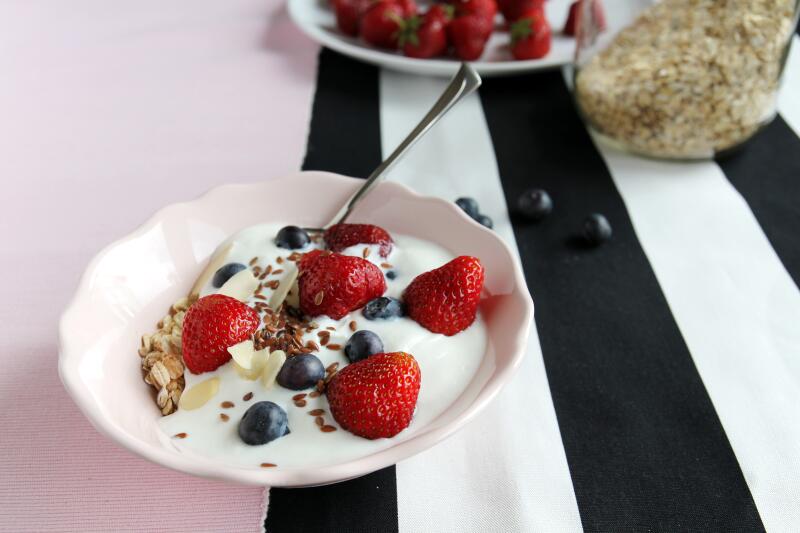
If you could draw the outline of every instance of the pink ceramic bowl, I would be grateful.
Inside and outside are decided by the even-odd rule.
[[[95,427],[126,448],[154,462],[190,474],[259,485],[280,486],[306,486],[332,483],[363,475],[402,460],[428,448],[457,431],[489,403],[521,363],[534,309],[516,255],[492,232],[475,223],[451,203],[440,199],[420,196],[404,186],[389,182],[380,184],[359,207],[351,221],[373,222],[390,230],[437,242],[454,253],[478,256],[486,268],[486,297],[480,305],[488,326],[490,342],[482,364],[469,386],[445,413],[426,426],[415,429],[413,435],[391,447],[363,458],[326,467],[270,469],[235,467],[202,458],[186,456],[162,446],[157,435],[159,414],[149,388],[142,380],[137,352],[140,334],[150,331],[172,302],[187,293],[216,246],[232,233],[250,225],[272,221],[289,221],[304,226],[318,226],[328,221],[362,181],[329,173],[304,172],[266,183],[218,187],[197,200],[165,207],[133,233],[107,247],[90,262],[71,303],[61,318],[59,369],[65,387]],[[293,190],[302,193],[293,197],[285,192]]]

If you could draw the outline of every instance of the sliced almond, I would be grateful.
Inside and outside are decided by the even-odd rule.
[[[271,388],[274,384],[277,376],[286,359],[285,351],[279,350],[271,352],[265,366],[261,377],[262,385],[267,389]]]
[[[219,289],[218,294],[226,295],[241,301],[244,301],[251,296],[258,286],[259,282],[250,269],[244,269],[234,275]]]
[[[188,410],[198,409],[204,405],[216,395],[219,391],[220,381],[219,377],[213,377],[197,384],[186,391],[181,395],[179,404],[181,409]]]
[[[256,351],[253,351],[249,358],[250,369],[242,367],[234,358],[234,367],[241,378],[253,381],[258,379],[261,375],[268,360],[269,354],[268,348]]]
[[[253,340],[246,340],[230,347],[226,349],[231,355],[234,361],[242,368],[248,370],[252,369],[252,361],[253,355],[255,352]]]
[[[197,279],[189,294],[191,300],[197,299],[200,293],[207,283],[218,269],[224,265],[230,252],[233,247],[233,243],[229,243],[215,251],[205,268]]]
[[[270,297],[268,304],[271,308],[277,310],[283,303],[286,299],[289,292],[295,284],[298,273],[297,267],[287,266],[288,271],[282,278],[279,284]]]

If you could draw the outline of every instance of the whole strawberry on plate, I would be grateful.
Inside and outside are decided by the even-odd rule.
[[[332,4],[334,9],[338,28],[347,35],[354,36],[358,35],[360,20],[364,12],[369,5],[369,0],[333,0]]]
[[[594,24],[598,31],[604,31],[607,26],[604,10],[600,0],[576,0],[571,4],[569,8],[567,20],[563,29],[563,33],[569,36],[576,36],[580,20],[582,7],[584,1],[591,1],[590,9]]]
[[[375,244],[379,245],[379,253],[381,257],[387,257],[391,251],[393,246],[393,240],[387,231],[378,226],[367,224],[336,224],[327,229],[324,234],[324,238],[326,245],[331,251],[339,252],[349,247],[359,244]]]
[[[402,352],[393,353],[379,353],[347,366],[336,374],[326,387],[326,394],[333,417],[340,426],[354,434],[369,439],[392,438],[410,425],[416,405],[421,382],[421,372],[417,361],[409,354]]]
[[[498,6],[505,19],[510,23],[515,21],[525,14],[535,9],[544,9],[544,0],[497,0]]]
[[[231,297],[218,294],[214,294],[198,299],[187,311],[184,319],[182,335],[182,355],[187,368],[194,374],[212,371],[230,360],[231,356],[227,349],[232,346],[250,338],[261,323],[259,315],[250,307]]]
[[[406,15],[407,8],[394,0],[377,0],[365,12],[361,20],[359,32],[361,37],[368,43],[378,47],[393,49],[397,47],[400,23]]]
[[[403,297],[408,315],[422,326],[433,332],[451,336],[469,327],[475,320],[485,275],[483,266],[477,258],[468,256],[459,256],[441,267],[422,274],[416,277],[405,290]]]
[[[450,41],[453,45],[457,57],[466,61],[473,61],[478,59],[483,53],[487,42],[492,32],[492,26],[493,22],[489,21],[485,16],[477,14],[471,14],[469,15],[457,16],[450,24],[448,28],[448,34]]]
[[[309,316],[325,315],[338,320],[349,312],[364,306],[369,301],[382,295],[387,290],[384,276],[380,269],[372,263],[362,258],[324,251],[315,250],[304,255],[299,264],[299,275],[298,280],[300,309]]]
[[[405,56],[417,58],[429,58],[442,55],[446,52],[448,44],[447,29],[451,19],[453,10],[452,6],[440,4],[434,4],[423,16],[415,15],[404,20],[401,26],[399,37],[399,44]]]
[[[516,60],[538,59],[547,55],[550,51],[552,38],[551,29],[549,24],[540,9],[525,14],[510,26],[511,40],[511,53]]]

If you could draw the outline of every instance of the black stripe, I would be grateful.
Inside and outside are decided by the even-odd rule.
[[[577,115],[560,71],[487,80],[481,94],[509,209],[524,189],[535,186],[549,190],[556,208],[543,224],[528,224],[515,218],[512,222],[528,283],[537,307],[536,321],[551,391],[582,520],[585,531],[763,531],[756,507],[723,429],[632,226],[622,200],[605,165]],[[575,237],[585,214],[603,212],[613,225],[614,239],[599,249],[584,249]]]
[[[798,229],[800,225],[800,139],[779,115],[775,120],[734,154],[717,161],[729,180],[746,200],[771,244],[795,283],[800,287],[800,246],[798,242]]]
[[[382,161],[379,113],[378,70],[325,49],[319,55],[318,76],[306,156],[303,166],[305,170],[326,170],[364,178]],[[268,533],[313,532],[398,532],[397,498],[395,468],[392,466],[366,476],[334,485],[302,489],[271,489],[268,511],[265,527]]]

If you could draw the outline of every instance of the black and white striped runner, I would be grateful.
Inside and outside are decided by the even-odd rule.
[[[556,71],[486,81],[480,94],[463,101],[397,169],[391,177],[421,192],[451,199],[466,194],[477,198],[503,238],[516,245],[536,306],[536,327],[525,362],[516,377],[479,419],[445,442],[392,468],[330,487],[271,491],[265,529],[271,533],[298,531],[753,531],[792,531],[800,522],[800,240],[796,236],[800,221],[800,50],[791,55],[778,119],[740,154],[727,160],[684,165],[645,161],[596,146],[575,113],[562,74]],[[305,167],[365,177],[429,107],[446,82],[380,71],[325,50],[321,54]],[[553,215],[540,224],[529,224],[512,215],[518,193],[532,186],[548,189],[556,205]],[[598,250],[584,250],[575,239],[583,215],[604,212],[614,227],[614,240]]]

